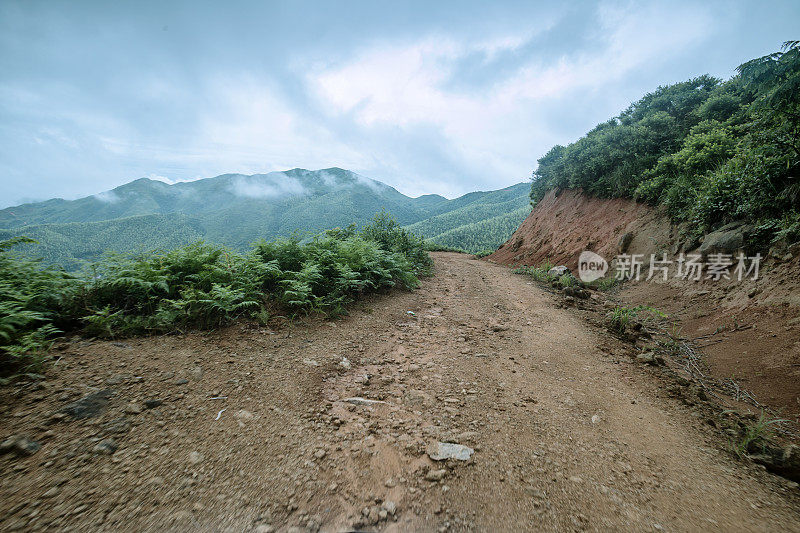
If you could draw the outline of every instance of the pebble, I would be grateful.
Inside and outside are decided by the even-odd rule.
[[[48,423],[52,424],[61,422],[67,419],[67,415],[64,413],[59,412],[57,413],[52,414],[48,421]]]
[[[54,486],[42,494],[42,498],[51,498],[57,496],[61,492],[59,487],[58,486]]]
[[[8,438],[0,443],[0,454],[13,453],[19,456],[29,456],[34,454],[39,451],[41,447],[40,443],[34,441],[23,435],[16,435]]]
[[[95,453],[99,454],[112,455],[119,448],[113,439],[103,439],[94,446],[92,450]]]
[[[203,371],[201,366],[197,365],[195,365],[189,370],[188,374],[190,378],[196,381],[201,379],[203,375]]]
[[[654,352],[644,352],[646,353],[641,353],[636,356],[637,361],[646,364],[656,364],[656,360]]]
[[[390,515],[394,516],[395,515],[397,511],[397,507],[395,502],[391,500],[387,500],[382,504],[382,508]]]
[[[425,475],[425,479],[428,481],[440,481],[445,478],[446,473],[446,469],[430,469]]]
[[[148,399],[143,402],[144,403],[144,407],[148,409],[152,409],[161,406],[163,403],[163,401],[159,399]]]
[[[110,397],[113,395],[113,391],[108,388],[86,396],[65,406],[61,411],[75,419],[83,419],[95,417],[101,413],[105,409],[109,402]]]
[[[455,459],[465,461],[469,460],[474,452],[473,449],[463,445],[452,443],[437,442],[428,447],[427,454],[432,459],[438,461],[449,459]]]
[[[143,409],[142,408],[138,403],[132,402],[125,407],[124,413],[134,415],[141,413]]]

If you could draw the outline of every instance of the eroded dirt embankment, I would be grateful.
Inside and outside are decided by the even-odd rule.
[[[773,409],[783,417],[800,424],[800,254],[796,245],[762,260],[758,280],[688,281],[674,277],[674,264],[668,281],[652,280],[626,283],[617,295],[625,305],[648,305],[669,313],[679,324],[678,335],[692,339],[703,337],[697,341],[706,357],[709,372],[717,379],[731,379],[754,395],[758,401]],[[647,266],[651,253],[676,260],[680,252],[691,252],[695,246],[681,242],[679,229],[660,210],[626,199],[602,199],[589,197],[578,190],[565,190],[558,193],[552,191],[540,202],[512,237],[487,260],[508,265],[536,265],[546,262],[565,265],[574,270],[581,250],[592,250],[610,260],[620,252],[620,238],[627,233],[633,237],[625,253],[642,255]],[[648,274],[646,265],[641,278]]]

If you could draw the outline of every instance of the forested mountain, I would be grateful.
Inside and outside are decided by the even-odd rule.
[[[140,179],[100,194],[72,201],[57,199],[0,210],[0,240],[24,235],[33,238],[39,243],[19,246],[20,250],[72,269],[107,252],[129,253],[155,249],[170,249],[201,239],[243,250],[255,241],[299,233],[316,233],[322,230],[354,224],[361,226],[382,210],[389,211],[402,226],[432,221],[413,228],[416,232],[438,243],[474,251],[497,246],[507,239],[522,219],[516,212],[528,204],[527,184],[520,184],[498,191],[474,192],[452,200],[434,194],[411,198],[382,183],[339,168],[313,171],[301,169],[253,175],[230,174],[172,185],[149,179]],[[512,216],[503,224],[491,223],[462,241],[453,235],[438,238],[450,230],[507,215]]]
[[[437,214],[408,226],[409,229],[440,245],[458,248],[474,253],[485,250],[493,250],[506,241],[530,211],[528,196],[529,184],[522,183],[503,189],[487,193],[477,192],[468,194],[432,209]]]
[[[555,146],[537,162],[531,194],[534,204],[551,188],[582,188],[589,193],[603,197],[631,197],[654,204],[663,204],[676,222],[686,223],[686,233],[696,236],[732,221],[743,220],[754,225],[753,240],[756,245],[779,239],[790,243],[800,239],[800,76],[800,41],[785,42],[782,51],[749,61],[738,67],[736,76],[726,81],[703,75],[688,81],[658,88],[630,106],[618,116],[598,125],[579,140],[566,146]]]
[[[142,178],[100,194],[72,201],[58,199],[0,210],[0,228],[11,228],[33,224],[101,221],[140,215],[180,213],[202,218],[212,233],[231,216],[248,219],[257,214],[259,224],[276,228],[289,227],[303,229],[308,221],[297,220],[308,215],[306,207],[316,208],[323,204],[335,204],[350,198],[361,207],[368,208],[370,203],[385,205],[401,223],[418,218],[418,210],[413,200],[384,184],[339,168],[311,171],[302,169],[253,175],[227,174],[211,178],[173,184]],[[328,212],[316,214],[315,218],[328,220],[337,216],[339,209],[332,209]],[[351,219],[344,213],[342,220],[349,223]],[[362,218],[365,222],[371,215]]]
[[[69,270],[76,270],[83,262],[96,260],[106,252],[139,253],[157,249],[170,250],[205,238],[205,231],[199,221],[183,214],[145,215],[95,222],[32,225],[10,230],[0,230],[0,242],[18,236],[24,236],[34,239],[39,244],[19,244],[18,249],[36,257],[42,258],[45,262],[60,265]]]
[[[526,205],[510,212],[474,222],[460,225],[438,234],[428,240],[443,246],[460,249],[473,253],[485,251],[493,251],[509,239],[514,232],[530,213],[530,206]]]

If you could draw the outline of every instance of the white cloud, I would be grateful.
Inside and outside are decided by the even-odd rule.
[[[272,89],[265,80],[246,75],[237,77],[213,80],[210,85],[208,98],[215,103],[212,109],[200,115],[198,130],[194,140],[195,151],[206,154],[206,159],[218,167],[227,164],[227,171],[239,168],[245,168],[252,172],[291,168],[301,165],[313,168],[323,168],[337,165],[348,168],[358,167],[367,159],[365,155],[342,142],[332,131],[296,110]]]
[[[308,73],[307,80],[321,107],[333,118],[350,118],[366,132],[388,127],[408,131],[418,127],[432,128],[440,133],[453,157],[478,174],[521,180],[535,165],[535,158],[560,139],[552,132],[545,111],[566,94],[578,99],[580,94],[601,90],[625,79],[631,72],[670,57],[708,37],[712,20],[710,10],[702,6],[640,5],[604,4],[598,10],[597,29],[602,45],[554,59],[533,53],[519,68],[487,85],[482,92],[469,93],[452,89],[448,83],[455,74],[458,61],[480,52],[490,61],[494,55],[517,50],[529,39],[529,35],[513,35],[477,42],[436,35],[403,44],[394,43],[367,48],[348,61],[320,66]]]
[[[93,195],[94,198],[102,202],[112,204],[119,202],[122,199],[113,191],[106,191]]]
[[[144,177],[148,179],[165,183],[169,185],[173,185],[177,183],[181,183],[195,181],[209,176],[200,176],[188,178],[168,178],[170,177],[154,174],[150,174]]]
[[[290,177],[280,172],[276,172],[265,175],[247,176],[238,176],[232,180],[230,190],[238,196],[263,199],[268,198],[273,199],[283,197],[303,195],[308,193],[301,183],[295,178]]]
[[[554,144],[572,141],[597,123],[617,113],[648,90],[705,72],[725,76],[740,62],[772,51],[795,31],[800,13],[796,2],[727,2],[602,0],[598,2],[442,2],[424,9],[409,3],[366,9],[329,4],[310,11],[301,6],[248,10],[244,18],[234,10],[198,8],[189,13],[158,6],[138,6],[137,16],[121,17],[117,10],[84,9],[86,17],[70,3],[31,3],[1,19],[3,42],[12,53],[5,54],[0,82],[0,175],[6,204],[22,197],[82,197],[155,172],[166,183],[233,172],[248,174],[293,168],[344,167],[391,184],[408,195],[433,192],[451,196],[479,188],[496,188],[525,178],[543,153]],[[173,17],[181,22],[167,33],[150,23],[154,18]],[[95,27],[108,28],[108,35],[137,35],[137,39],[97,39]],[[314,38],[298,34],[298,27],[309,29]],[[220,31],[205,32],[211,23]]]

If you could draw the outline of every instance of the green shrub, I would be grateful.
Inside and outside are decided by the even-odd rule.
[[[621,284],[621,281],[614,276],[607,276],[609,277],[602,278],[596,282],[597,288],[601,291],[608,291]]]
[[[416,275],[429,275],[433,263],[424,246],[424,239],[403,228],[385,210],[375,216],[372,222],[362,228],[361,233],[363,238],[376,242],[383,251],[399,253],[411,262]]]
[[[690,222],[694,235],[708,232],[732,220],[742,220],[762,228],[757,241],[762,245],[798,234],[794,222],[800,212],[800,102],[796,90],[800,83],[800,41],[791,41],[784,44],[782,51],[752,60],[738,67],[736,76],[725,82],[706,76],[659,88],[640,99],[619,115],[598,125],[583,137],[566,146],[555,146],[540,159],[533,175],[531,198],[535,205],[550,189],[583,188],[587,193],[603,197],[630,197],[656,205],[664,205],[675,222]]]
[[[422,239],[402,228],[384,211],[359,232],[354,226],[328,231],[306,240],[295,238],[256,243],[247,254],[239,254],[221,246],[198,242],[166,252],[153,252],[132,256],[110,255],[74,276],[14,254],[12,246],[31,243],[30,239],[20,238],[0,243],[0,372],[28,371],[39,367],[54,335],[62,331],[78,331],[98,337],[112,338],[141,333],[220,327],[243,317],[264,323],[270,315],[269,308],[276,306],[292,314],[318,311],[332,316],[346,312],[346,306],[361,295],[398,287],[408,289],[418,286],[418,276],[429,274],[432,264]]]
[[[577,280],[570,274],[562,274],[557,280],[559,286],[563,288],[577,286],[578,284]]]
[[[738,441],[733,443],[733,450],[738,456],[742,457],[750,453],[762,453],[770,442],[774,442],[776,435],[775,428],[789,421],[787,419],[768,418],[762,410],[757,420],[751,423],[746,424],[743,432]]]
[[[667,316],[665,313],[651,307],[641,305],[631,308],[622,306],[618,306],[611,310],[607,315],[611,329],[619,333],[624,333],[627,326],[635,320],[638,320],[644,323],[651,321],[656,318],[663,318]]]
[[[32,244],[32,240],[23,238],[0,241],[0,374],[16,371],[28,372],[39,370],[43,354],[50,348],[52,336],[58,332],[60,327],[68,327],[75,323],[71,316],[75,312],[80,289],[77,280],[60,270],[43,268],[39,262],[30,260],[14,252],[13,247],[20,244]]]

